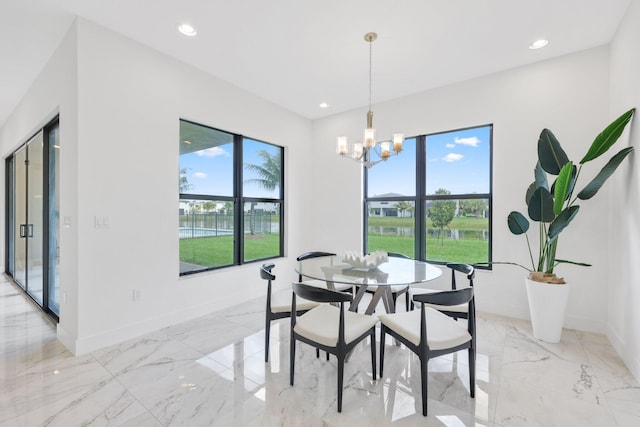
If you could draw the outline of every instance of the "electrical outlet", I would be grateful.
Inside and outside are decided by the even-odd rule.
[[[140,301],[141,297],[141,290],[139,289],[133,289],[132,294],[132,301],[135,302]]]

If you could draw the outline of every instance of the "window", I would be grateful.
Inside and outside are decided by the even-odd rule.
[[[486,263],[491,261],[491,168],[492,124],[464,129],[414,137],[406,140],[401,155],[368,169],[365,174],[365,226],[364,251],[369,252],[377,250],[402,253],[415,258],[438,263],[454,262],[475,263]]]
[[[283,165],[283,148],[270,144],[186,121],[180,120],[179,203],[179,219],[180,275],[189,274],[221,267],[282,256],[283,252]]]

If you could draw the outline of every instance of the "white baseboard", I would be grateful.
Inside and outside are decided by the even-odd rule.
[[[76,356],[76,342],[59,323],[57,326],[57,337],[60,342],[72,353]]]
[[[73,340],[61,327],[58,327],[58,339],[76,356],[84,355],[94,351],[154,332],[160,329],[203,316],[227,307],[220,306],[218,301],[214,307],[211,303],[195,307],[191,307],[187,310],[176,311],[156,318],[143,320],[139,322],[128,324],[122,327],[106,331],[95,335]]]

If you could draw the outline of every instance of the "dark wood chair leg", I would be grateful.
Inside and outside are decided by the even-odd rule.
[[[383,374],[384,360],[385,346],[385,342],[386,328],[383,324],[381,327],[381,331],[380,352],[380,378],[382,378]]]
[[[270,334],[270,319],[268,315],[267,316],[266,320],[265,333],[265,363],[267,363],[269,358],[269,354]]]
[[[343,384],[345,356],[343,355],[338,355],[338,388],[337,392],[338,396],[337,401],[337,410],[339,413],[342,412],[342,406]]]
[[[290,385],[293,386],[294,384],[295,354],[295,345],[296,347],[295,339],[291,338],[290,349]]]
[[[468,362],[469,366],[469,371],[470,391],[470,395],[473,399],[475,396],[475,375],[476,363],[475,359],[476,357],[475,352],[475,348],[469,348],[468,350],[469,354],[469,358]]]
[[[376,370],[376,347],[375,330],[375,326],[374,328],[371,335],[371,346],[370,344],[371,349],[372,369],[372,377],[374,381],[377,379]]]
[[[428,357],[424,356],[420,358],[421,366],[421,372],[422,404],[423,416],[427,416],[428,391]]]

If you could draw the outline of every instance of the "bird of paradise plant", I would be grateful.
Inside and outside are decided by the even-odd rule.
[[[581,209],[577,202],[590,199],[597,193],[608,178],[612,175],[623,160],[633,151],[633,147],[624,148],[614,155],[600,171],[582,190],[575,194],[577,183],[584,165],[606,153],[617,142],[636,110],[632,109],[622,115],[605,128],[594,140],[589,149],[577,165],[569,159],[556,137],[549,129],[543,129],[538,140],[538,159],[534,172],[535,180],[526,191],[527,214],[530,219],[539,224],[539,240],[538,253],[535,260],[527,232],[531,223],[522,213],[513,210],[508,216],[507,221],[509,229],[514,235],[525,235],[531,262],[531,268],[512,262],[503,262],[499,263],[516,265],[530,271],[530,279],[554,283],[564,283],[563,279],[557,278],[554,273],[554,268],[561,263],[565,263],[583,266],[591,266],[589,264],[556,258],[559,234],[566,229]],[[556,176],[555,181],[550,187],[547,175]]]

